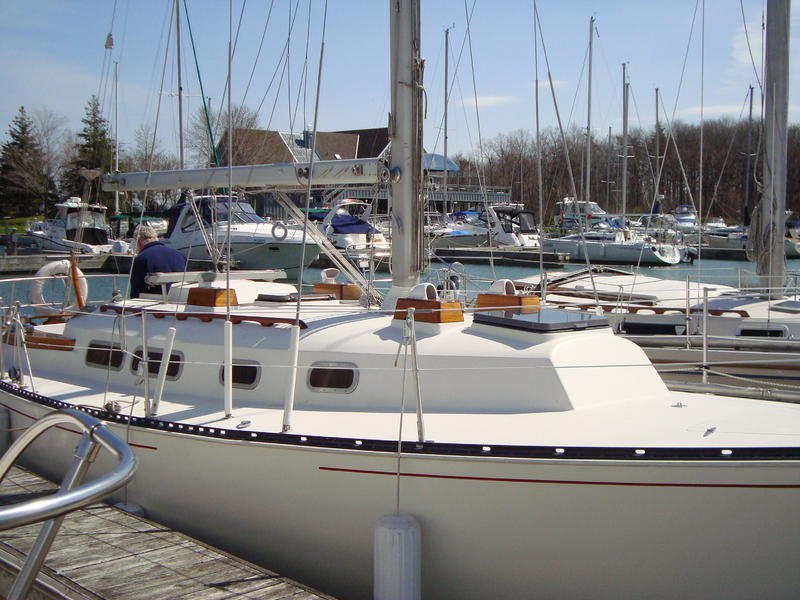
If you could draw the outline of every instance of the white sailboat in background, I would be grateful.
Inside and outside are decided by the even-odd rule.
[[[679,247],[656,239],[647,233],[642,234],[627,227],[626,218],[627,160],[627,105],[628,85],[623,64],[623,146],[622,201],[623,211],[619,228],[608,228],[592,227],[593,220],[606,214],[590,197],[591,125],[591,99],[592,43],[594,32],[594,17],[590,21],[588,76],[588,92],[586,164],[585,198],[577,201],[573,190],[573,196],[556,203],[558,211],[557,223],[561,226],[571,223],[577,225],[578,233],[543,238],[542,249],[547,252],[568,254],[571,261],[598,264],[657,265],[674,265],[682,261],[683,255]]]
[[[230,277],[230,288],[219,274],[153,276],[152,282],[174,282],[167,294],[111,303],[51,326],[26,322],[13,306],[5,307],[0,402],[10,413],[12,435],[57,408],[71,406],[105,419],[136,451],[139,468],[124,497],[142,506],[149,516],[346,599],[372,597],[373,527],[384,514],[411,514],[421,526],[422,594],[429,598],[622,598],[678,597],[793,598],[800,586],[800,406],[668,391],[639,347],[613,334],[606,320],[538,307],[538,297],[517,295],[509,281],[498,281],[471,312],[419,279],[422,264],[420,8],[417,0],[390,1],[392,53],[391,164],[365,160],[338,177],[390,178],[394,203],[392,288],[380,310],[342,299],[352,290],[334,282],[320,284],[305,298],[292,285]],[[64,469],[77,438],[68,430],[54,430],[29,449],[28,464],[52,476]],[[248,167],[231,178],[261,186],[286,181],[285,165]],[[343,161],[291,166],[291,175],[327,182]],[[788,1],[770,0],[769,22],[788,14]],[[153,174],[152,180],[175,186],[176,174]],[[136,185],[126,173],[108,179],[118,186]],[[224,169],[194,174],[207,180],[230,173]]]

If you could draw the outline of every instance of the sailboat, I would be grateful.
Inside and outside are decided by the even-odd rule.
[[[657,240],[651,236],[627,228],[625,215],[627,171],[627,103],[628,85],[623,64],[623,172],[621,229],[591,228],[594,218],[597,223],[605,213],[590,197],[591,151],[591,101],[592,43],[594,32],[594,19],[592,16],[589,29],[588,68],[587,136],[584,192],[586,196],[581,200],[576,200],[576,194],[555,204],[559,212],[557,224],[563,227],[570,223],[578,225],[578,233],[553,237],[547,237],[542,240],[542,249],[549,252],[564,253],[569,255],[571,261],[598,264],[658,265],[674,265],[682,261],[683,257],[680,249],[675,245]]]
[[[509,281],[498,280],[472,311],[419,279],[422,261],[420,12],[418,0],[390,1],[392,57],[392,160],[290,166],[291,177],[348,178],[389,178],[394,199],[392,287],[380,308],[360,305],[347,285],[321,281],[310,296],[287,284],[209,273],[191,280],[182,274],[151,275],[151,282],[173,283],[163,295],[109,303],[56,325],[27,322],[9,306],[4,322],[0,403],[10,414],[12,436],[52,410],[73,406],[107,421],[135,450],[140,468],[123,495],[153,518],[343,598],[371,598],[373,529],[384,514],[412,515],[420,525],[422,556],[421,591],[427,598],[618,597],[795,597],[800,586],[800,406],[669,391],[639,347],[613,334],[606,319],[540,307],[537,297],[519,295]],[[29,449],[28,465],[51,476],[65,469],[77,437],[69,430],[54,430]],[[283,164],[234,172],[232,179],[280,182],[288,176]],[[223,178],[227,170],[188,177]],[[124,186],[124,173],[108,179]]]
[[[748,387],[758,396],[774,394],[793,396],[800,377],[800,311],[797,286],[786,286],[784,279],[784,256],[790,254],[786,246],[794,241],[784,239],[788,96],[788,25],[775,23],[772,32],[783,29],[768,37],[771,44],[766,63],[769,85],[765,87],[764,143],[762,149],[764,168],[764,191],[750,228],[754,233],[749,242],[760,242],[753,249],[761,282],[759,288],[738,289],[712,283],[687,283],[658,281],[643,275],[612,272],[594,276],[591,285],[588,272],[548,277],[548,301],[596,311],[598,305],[607,313],[615,328],[640,344],[671,384],[694,384],[711,381],[722,386]],[[731,248],[748,244],[747,234],[726,232]],[[517,285],[539,285],[539,279],[532,278]]]

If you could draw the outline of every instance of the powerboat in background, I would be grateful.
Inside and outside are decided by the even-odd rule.
[[[258,215],[247,201],[216,195],[187,197],[171,208],[166,235],[161,240],[191,259],[209,260],[217,263],[225,259],[229,246],[231,263],[237,268],[246,270],[263,269],[283,269],[290,278],[296,274],[301,260],[303,232],[277,221],[268,221]],[[309,237],[306,241],[305,262],[306,267],[319,256],[319,247]],[[230,245],[227,237],[230,230]]]
[[[55,204],[56,214],[54,218],[43,221],[34,222],[29,225],[29,233],[34,245],[43,250],[92,254],[110,253],[114,247],[114,241],[111,236],[111,229],[106,220],[106,207],[102,205],[85,203],[78,197],[70,197],[65,201]]]
[[[429,243],[430,249],[486,247],[491,247],[510,249],[540,249],[540,236],[534,213],[517,204],[496,204],[487,206],[483,211],[453,213],[453,228],[432,236]]]
[[[370,222],[372,204],[361,200],[344,198],[336,201],[329,212],[325,215],[319,224],[319,228],[333,245],[337,249],[348,259],[361,268],[367,268],[371,262],[376,268],[388,269],[391,256],[391,245],[386,239],[383,232],[377,225]]]

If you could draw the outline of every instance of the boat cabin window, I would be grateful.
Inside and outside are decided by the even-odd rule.
[[[103,213],[92,211],[81,211],[79,212],[70,212],[67,216],[66,228],[69,229],[94,228],[102,229],[106,227],[105,216]]]
[[[756,337],[779,338],[787,337],[788,332],[786,328],[757,328],[741,327],[736,333],[737,336],[744,337]]]
[[[181,230],[185,232],[193,230],[196,228],[196,219],[192,211],[187,211],[184,215],[182,219],[180,224]]]
[[[508,213],[500,212],[499,211],[498,216],[502,228],[505,233],[513,233],[514,229],[514,225],[512,215]]]
[[[87,365],[95,367],[108,368],[119,370],[122,366],[124,358],[124,354],[118,345],[112,345],[101,342],[91,342],[88,347],[86,354],[86,361]]]
[[[261,369],[260,364],[256,362],[239,359],[234,358],[232,368],[232,386],[236,388],[253,389],[257,386],[260,379]],[[224,385],[225,381],[225,369],[223,364],[219,371],[219,382]]]
[[[166,375],[168,379],[178,379],[180,375],[183,359],[182,353],[171,353]],[[148,371],[150,376],[156,376],[159,370],[162,358],[163,352],[157,349],[148,349]],[[138,372],[139,366],[143,356],[143,352],[141,347],[136,349],[131,365],[131,369],[134,373]]]
[[[358,375],[357,366],[352,363],[321,362],[317,363],[313,363],[309,369],[308,384],[312,391],[321,392],[330,392],[349,393],[353,391],[357,385],[358,381]]]
[[[538,231],[534,213],[527,211],[520,211],[517,216],[520,233],[535,233]]]

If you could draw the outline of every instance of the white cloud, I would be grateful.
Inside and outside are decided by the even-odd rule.
[[[511,104],[519,102],[519,98],[512,96],[477,96],[477,104],[479,108],[483,108]],[[474,107],[476,101],[475,97],[469,97],[462,100],[462,105]]]

